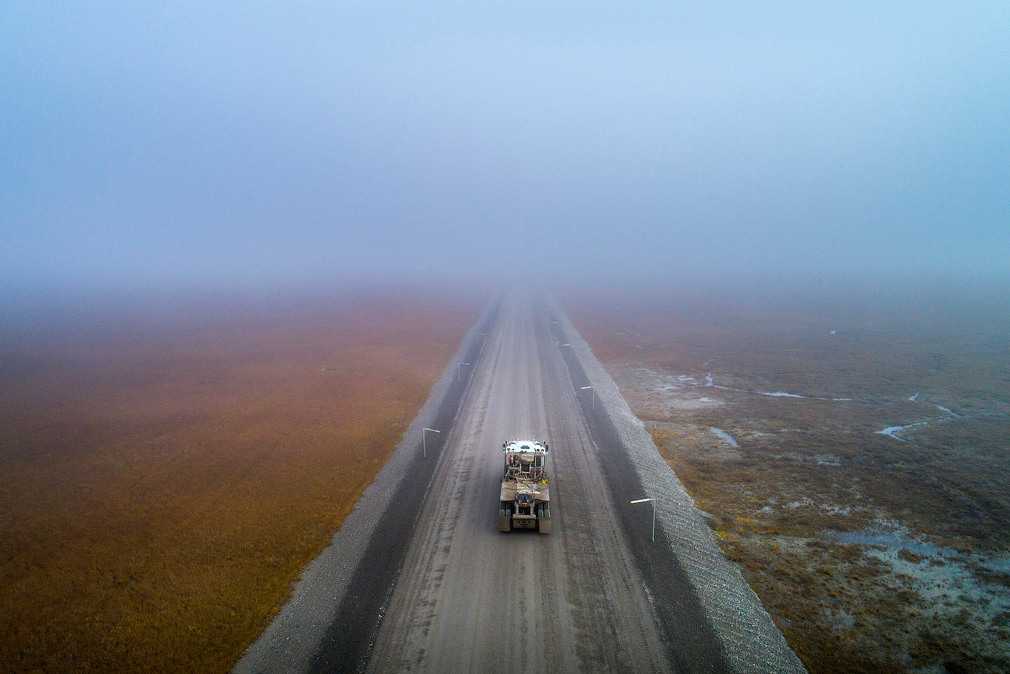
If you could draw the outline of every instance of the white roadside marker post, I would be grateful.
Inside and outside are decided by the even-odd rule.
[[[656,498],[643,498],[639,499],[630,501],[631,504],[635,504],[644,502],[651,501],[653,505],[652,530],[652,542],[655,542],[655,530],[656,508]]]
[[[585,390],[589,389],[592,390],[592,408],[594,412],[595,410],[595,388],[594,390],[592,386],[584,386],[579,388],[581,389],[579,390]]]
[[[435,429],[424,427],[422,434],[422,438],[423,458],[426,458],[426,432],[432,432],[440,434],[440,431]]]

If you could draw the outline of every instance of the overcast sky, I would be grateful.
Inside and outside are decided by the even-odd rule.
[[[57,2],[8,0],[0,4],[0,257],[7,289],[36,284],[263,285],[400,274],[692,275],[873,273],[1010,275],[1010,3],[1002,2],[503,2]]]

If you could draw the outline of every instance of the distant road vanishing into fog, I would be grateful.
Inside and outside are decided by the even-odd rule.
[[[563,315],[540,294],[514,290],[491,304],[474,327],[406,436],[327,549],[307,569],[292,599],[236,667],[236,672],[285,671],[666,671],[805,671],[737,571],[724,559],[676,479],[632,419],[611,382]],[[553,531],[500,533],[496,525],[504,440],[530,437],[549,441]],[[629,501],[653,494],[659,497],[657,540],[651,539],[651,507]]]

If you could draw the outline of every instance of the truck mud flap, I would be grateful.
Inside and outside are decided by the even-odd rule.
[[[547,534],[551,533],[552,523],[550,516],[550,512],[548,506],[542,506],[537,509],[537,528],[540,534]]]

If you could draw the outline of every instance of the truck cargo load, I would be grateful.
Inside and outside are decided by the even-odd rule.
[[[550,495],[546,465],[549,448],[547,443],[533,440],[514,440],[503,443],[504,471],[501,487],[498,522],[499,530],[505,533],[515,529],[535,530],[545,534],[551,532]]]

